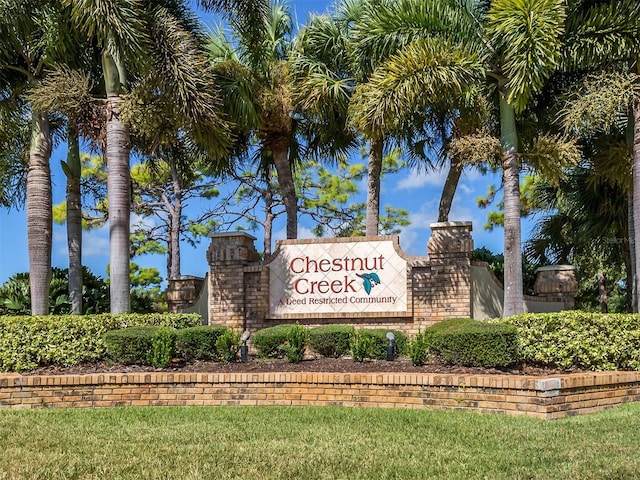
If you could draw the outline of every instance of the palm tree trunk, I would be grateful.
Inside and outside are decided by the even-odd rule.
[[[128,128],[119,120],[119,107],[122,100],[119,96],[108,96],[107,101],[106,146],[106,155],[108,170],[107,184],[108,204],[108,216],[110,236],[110,313],[126,313],[130,311],[130,216],[131,194],[129,155],[130,144]]]
[[[179,176],[175,164],[175,162],[171,161],[171,174],[173,189],[173,201],[169,206],[170,218],[171,223],[169,231],[169,265],[168,278],[178,278],[181,274],[180,229],[181,231],[182,201],[182,191]]]
[[[82,300],[82,287],[83,283],[82,270],[82,210],[80,186],[81,168],[78,134],[76,126],[70,120],[68,128],[68,140],[67,167],[65,171],[67,178],[66,201],[67,227],[67,237],[69,260],[69,295],[71,303],[71,314],[80,315],[83,309]]]
[[[629,266],[625,265],[627,272],[627,285],[631,287],[626,289],[626,298],[627,310],[629,313],[638,312],[638,298],[636,294],[637,284],[637,273],[635,270],[636,261],[635,230],[635,219],[633,203],[633,185],[628,189],[627,200],[627,207],[628,213],[627,217],[628,223],[627,230],[629,255],[630,257]]]
[[[289,149],[288,139],[277,139],[274,141],[270,142],[271,149],[278,177],[278,182],[281,190],[286,213],[286,231],[287,239],[297,239],[298,220],[297,217],[298,211],[297,198],[292,171],[288,156],[288,147]]]
[[[631,217],[633,217],[633,252],[632,256],[634,263],[632,268],[633,274],[633,296],[632,303],[635,311],[637,311],[638,305],[638,299],[640,299],[640,281],[637,280],[637,273],[640,272],[640,242],[636,241],[640,238],[640,221],[635,221],[636,213],[640,211],[640,103],[636,103],[634,107],[633,153],[632,185],[633,193],[633,209]]]
[[[451,164],[441,195],[439,206],[438,222],[448,222],[451,208],[454,197],[463,169],[463,162],[459,159],[450,159]]]
[[[606,284],[606,278],[605,273],[601,272],[597,275],[598,280],[599,300],[600,303],[601,313],[608,313],[608,300]]]
[[[514,109],[506,100],[506,92],[500,91],[501,140],[503,152],[504,218],[504,304],[503,317],[519,314],[523,312],[523,288],[521,238],[521,212],[519,182],[520,167],[517,146],[517,134]]]
[[[26,196],[27,200],[27,229],[31,302],[31,315],[47,315],[49,311],[49,289],[51,277],[52,221],[52,192],[50,168],[49,162],[51,153],[51,137],[48,119],[44,112],[32,111],[32,132],[29,159]]]
[[[268,259],[271,255],[272,236],[273,224],[275,217],[273,210],[273,205],[274,201],[273,196],[273,192],[271,187],[272,183],[272,173],[271,169],[267,169],[266,186],[264,193],[265,213],[263,245],[263,254],[265,259]]]
[[[381,184],[381,175],[383,159],[383,154],[384,140],[375,138],[370,140],[370,147],[368,165],[367,192],[366,217],[366,236],[377,236],[379,232],[380,192]]]

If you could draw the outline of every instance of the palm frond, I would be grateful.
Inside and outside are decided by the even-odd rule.
[[[500,73],[507,79],[506,88],[508,92],[507,101],[519,112],[523,111],[532,96],[543,87],[544,83],[560,62],[562,42],[559,33],[563,31],[566,14],[563,0],[494,0],[487,14],[487,33],[500,57]]]
[[[640,4],[635,0],[619,0],[603,2],[576,2],[569,13],[566,25],[566,32],[564,40],[563,61],[567,69],[577,69],[591,65],[595,62],[605,65],[640,56]]]
[[[400,120],[406,117],[407,113],[426,108],[431,105],[454,99],[463,103],[472,96],[473,85],[478,84],[484,77],[484,66],[481,58],[464,44],[455,44],[435,38],[425,38],[416,41],[391,58],[374,72],[369,82],[358,87],[352,106],[351,114],[353,123],[364,131],[392,131]]]

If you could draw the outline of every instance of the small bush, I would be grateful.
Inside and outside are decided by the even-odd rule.
[[[109,331],[103,336],[107,354],[111,360],[119,363],[135,365],[144,365],[149,364],[154,338],[158,331],[159,327],[153,326],[141,326],[137,327],[130,327],[119,330]]]
[[[233,330],[227,329],[223,334],[219,336],[215,343],[215,347],[218,355],[224,363],[232,363],[236,361],[240,346],[241,338],[239,333],[235,333]]]
[[[354,361],[362,363],[367,358],[371,358],[370,353],[374,343],[374,339],[368,330],[362,329],[355,332],[351,342],[351,354]]]
[[[450,364],[490,368],[495,367],[507,367],[519,361],[517,331],[514,327],[506,325],[500,325],[466,319],[446,321],[429,328],[426,332],[431,352],[439,357],[443,361]]]
[[[308,330],[304,327],[296,323],[296,324],[291,327],[287,335],[286,344],[280,347],[284,350],[287,360],[291,363],[298,363],[303,360],[307,342],[308,334]]]
[[[215,326],[200,326],[185,328],[177,331],[176,346],[177,354],[189,361],[195,360],[210,361],[220,360],[220,357],[217,351],[216,342],[228,329],[224,326],[217,325]]]
[[[290,331],[294,325],[290,324],[281,324],[275,326],[257,330],[253,335],[253,343],[257,350],[258,356],[266,358],[282,358],[284,353],[281,347],[286,343]]]
[[[175,347],[176,333],[174,329],[167,327],[157,327],[153,335],[151,347],[147,354],[147,362],[151,365],[157,368],[166,368],[169,364],[171,360],[175,355]]]
[[[424,365],[429,357],[429,345],[428,336],[423,332],[419,332],[413,340],[409,343],[408,350],[409,357],[411,361],[414,366],[419,366]]]
[[[349,325],[327,325],[313,328],[309,330],[309,345],[312,350],[318,354],[325,357],[339,358],[349,353],[350,349],[350,345],[354,336],[354,327]]]

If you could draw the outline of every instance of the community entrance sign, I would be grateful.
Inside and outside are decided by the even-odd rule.
[[[269,265],[269,314],[275,316],[294,314],[352,314],[401,313],[407,312],[407,261],[400,256],[392,240],[338,242],[334,239],[324,241],[315,239],[312,243],[280,242],[275,256]]]

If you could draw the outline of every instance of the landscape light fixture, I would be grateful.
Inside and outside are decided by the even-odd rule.
[[[241,338],[242,343],[240,347],[240,358],[242,363],[246,363],[247,361],[247,357],[248,349],[247,342],[251,335],[249,331],[245,330],[242,335]]]
[[[394,332],[389,331],[386,335],[386,339],[387,338],[389,342],[387,348],[387,355],[386,360],[388,361],[392,361],[394,360],[395,346],[395,337],[393,333]]]

